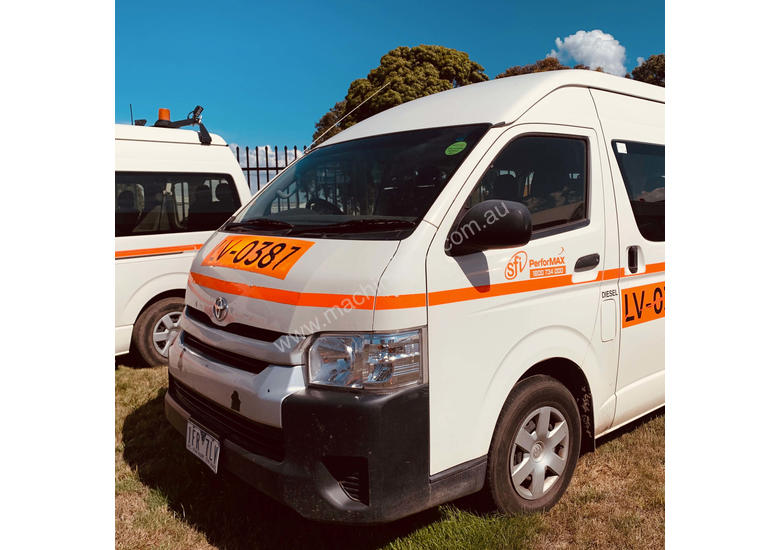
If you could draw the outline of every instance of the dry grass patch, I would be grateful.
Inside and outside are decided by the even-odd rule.
[[[169,509],[165,495],[141,481],[138,464],[131,466],[124,458],[127,443],[133,445],[138,442],[128,437],[125,431],[127,417],[158,396],[161,389],[167,387],[167,369],[163,367],[151,369],[131,369],[121,366],[115,379],[115,459],[116,545],[118,549],[140,549],[157,548],[161,549],[198,548],[213,548],[201,533],[187,527],[179,514]],[[151,434],[140,432],[136,437],[145,438]]]
[[[484,510],[478,498],[471,497],[385,525],[369,527],[329,525],[308,521],[224,472],[216,476],[185,450],[183,438],[168,424],[164,415],[163,398],[167,383],[166,368],[139,369],[120,366],[116,370],[115,481],[116,509],[116,546],[120,549],[208,549],[281,548],[285,550],[306,549],[422,549],[627,548],[663,548],[664,537],[664,417],[659,417],[631,429],[600,445],[596,452],[582,457],[571,486],[563,499],[550,513],[508,518]]]
[[[535,548],[544,549],[568,548],[611,549],[659,549],[664,547],[664,416],[657,416],[638,425],[633,425],[600,443],[596,451],[581,457],[570,486],[560,502],[550,511],[542,515],[543,525],[542,531],[535,544]]]

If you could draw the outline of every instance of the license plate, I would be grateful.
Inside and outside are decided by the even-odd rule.
[[[187,425],[186,444],[187,449],[209,466],[209,467],[216,475],[217,471],[220,451],[220,446],[218,438],[197,425],[188,421]]]
[[[280,279],[284,279],[289,271],[295,264],[315,243],[301,240],[276,237],[256,236],[229,236],[224,239],[213,249],[209,253],[201,263],[205,266],[217,266],[254,272]]]

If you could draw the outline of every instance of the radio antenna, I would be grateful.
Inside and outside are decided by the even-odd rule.
[[[309,145],[308,150],[310,151],[312,146],[318,141],[324,137],[328,132],[339,124],[347,117],[364,104],[376,95],[383,89],[391,83],[391,81],[388,81],[375,92],[354,108],[348,113],[342,117],[335,123],[324,132],[316,139]]]
[[[132,105],[130,102],[130,107],[131,121],[131,125],[134,125],[134,121],[133,114]]]

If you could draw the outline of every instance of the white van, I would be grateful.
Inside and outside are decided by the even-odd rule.
[[[193,258],[209,235],[251,198],[249,189],[235,157],[220,136],[212,135],[209,145],[202,143],[198,132],[181,129],[116,124],[115,130],[116,169],[115,184],[115,355],[127,353],[133,345],[143,361],[150,365],[167,363],[168,339],[175,333],[183,307],[187,275]]]
[[[566,70],[501,79],[439,93],[392,108],[343,131],[295,162],[205,243],[192,264],[181,334],[171,346],[166,414],[193,452],[214,471],[228,470],[307,517],[329,522],[387,522],[485,488],[501,511],[512,513],[547,509],[557,501],[568,485],[581,450],[593,449],[596,438],[664,405],[664,89],[592,71]]]

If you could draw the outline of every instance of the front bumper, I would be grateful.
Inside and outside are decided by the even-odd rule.
[[[247,422],[234,412],[206,400],[205,405],[218,408],[206,410],[187,397],[191,391],[170,376],[171,385],[165,399],[166,417],[180,433],[185,434],[187,420],[191,418],[221,438],[220,468],[229,470],[254,487],[311,519],[343,523],[380,523],[394,520],[479,490],[484,482],[486,464],[483,458],[431,478],[429,474],[429,403],[427,386],[419,386],[389,394],[380,395],[308,388],[288,396],[282,403],[282,429],[267,434],[263,425],[246,426]],[[250,428],[258,429],[262,441],[251,443],[247,434]]]

